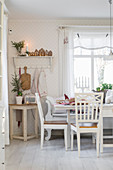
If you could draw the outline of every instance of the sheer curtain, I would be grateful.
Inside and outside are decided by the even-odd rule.
[[[74,77],[73,62],[74,58],[73,57],[73,33],[72,29],[69,29],[61,27],[60,29],[59,27],[59,95],[61,96],[65,94],[66,94],[70,97],[74,96]]]
[[[4,27],[3,32],[3,68],[2,66],[3,70],[3,105],[4,105],[6,109],[5,122],[5,144],[8,145],[9,143],[9,115],[8,111],[9,113],[8,108],[8,83],[7,68],[7,33],[8,25],[7,27],[8,22],[8,18],[5,14],[4,17],[4,22],[3,29]]]
[[[110,39],[109,28],[107,27],[92,27],[88,26],[90,27],[81,27],[79,28],[78,26],[74,32],[74,47],[75,51],[77,48],[80,52],[81,49],[81,54],[84,55],[85,55],[84,53],[88,54],[90,55],[93,51],[93,55],[108,55],[110,53],[110,49],[113,48],[113,47],[110,47]],[[89,50],[89,54],[88,52]],[[78,53],[79,55],[79,52]]]

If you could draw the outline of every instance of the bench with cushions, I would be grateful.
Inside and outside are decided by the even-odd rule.
[[[55,104],[57,100],[63,100],[63,97],[56,98],[49,96],[47,96],[46,102],[48,106],[48,111],[45,118],[47,119],[45,120],[67,120],[67,116],[66,111],[61,111],[63,110],[59,111],[60,110],[56,111],[54,108],[54,104]],[[74,112],[72,112],[71,115],[72,117],[74,114]]]

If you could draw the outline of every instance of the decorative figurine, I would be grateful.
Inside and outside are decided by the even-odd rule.
[[[51,49],[48,53],[48,56],[52,56],[52,52]]]

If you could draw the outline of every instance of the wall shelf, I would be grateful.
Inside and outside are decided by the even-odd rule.
[[[43,69],[52,69],[52,64],[53,56],[16,56],[18,57],[13,57],[14,68],[16,69],[20,68],[24,68],[24,66],[27,66],[28,69],[45,68]]]

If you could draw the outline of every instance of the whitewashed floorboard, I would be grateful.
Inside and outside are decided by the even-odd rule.
[[[74,142],[74,151],[69,150],[65,152],[64,142],[63,138],[57,138],[49,141],[45,141],[44,144],[44,148],[42,151],[40,148],[40,140],[38,139],[33,139],[26,142],[24,142],[20,140],[12,140],[11,145],[6,147],[6,170],[113,170],[113,148],[106,148],[104,149],[104,153],[100,155],[100,159],[96,157],[96,149],[95,144],[92,144],[91,139],[86,139],[82,138],[81,141],[81,156],[79,159],[76,144],[76,139]]]

